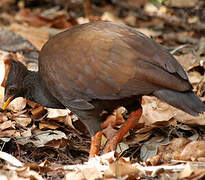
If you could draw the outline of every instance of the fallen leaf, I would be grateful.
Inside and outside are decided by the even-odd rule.
[[[159,154],[158,154],[154,156],[147,160],[149,161],[146,161],[146,164],[153,166],[155,166],[159,164],[160,162],[161,164],[161,156],[162,156],[160,152]]]
[[[142,102],[143,112],[141,117],[139,121],[139,122],[144,123],[147,125],[152,124],[159,121],[168,121],[172,118],[174,117],[175,113],[175,108],[169,105],[168,104],[161,101],[155,97],[147,96],[143,96]]]
[[[0,6],[1,8],[5,8],[5,6],[9,6],[16,1],[12,0],[5,0],[0,2]]]
[[[149,37],[157,37],[161,35],[161,32],[160,31],[156,31],[152,30],[149,28],[144,28],[140,27],[142,28],[136,28],[136,30],[144,34]]]
[[[32,115],[32,118],[38,120],[38,119],[42,119],[42,117],[44,117],[47,112],[47,111],[43,106],[39,106],[35,108],[30,111]]]
[[[108,12],[103,12],[105,13],[101,16],[101,20],[106,21],[116,22],[124,24],[124,23],[121,19],[114,15],[114,13]]]
[[[205,75],[202,75],[198,72],[196,71],[192,71],[194,72],[190,72],[189,75],[189,79],[192,84],[196,83],[197,84],[201,81],[203,80],[204,76]]]
[[[185,167],[181,173],[180,171],[179,178],[180,179],[189,178],[195,170],[195,167],[190,164],[192,163],[187,163]]]
[[[10,128],[15,129],[15,127],[14,122],[13,122],[9,120],[10,121],[6,121],[0,124],[0,130],[4,130]]]
[[[202,113],[198,115],[200,116],[195,116],[197,117],[187,114],[189,113],[182,112],[184,111],[178,110],[176,108],[176,116],[175,114],[174,119],[186,124],[193,125],[204,126],[205,124],[205,120],[204,122],[205,117],[205,113]]]
[[[158,154],[160,154],[161,160],[161,161],[165,163],[168,162],[173,159],[178,160],[180,159],[182,150],[183,150],[186,145],[192,141],[186,138],[175,138],[171,140],[168,145],[160,145],[158,149]]]
[[[118,143],[117,146],[116,151],[119,155],[120,154],[129,149],[129,147],[126,143],[122,142]]]
[[[136,176],[139,172],[139,170],[128,161],[124,158],[120,158],[118,161],[114,162],[109,165],[109,169],[106,171],[105,172],[105,177],[119,177],[127,175],[135,174]]]
[[[51,147],[57,149],[65,147],[68,145],[68,140],[63,138],[57,140],[55,139],[54,139],[45,144],[45,146]]]
[[[195,6],[198,2],[198,0],[186,1],[188,0],[169,0],[165,2],[165,4],[171,7],[184,8],[188,8],[195,7]]]
[[[176,58],[186,71],[187,71],[193,68],[194,64],[196,64],[197,60],[195,55],[192,53],[185,53],[187,54],[183,54],[178,56],[173,56]]]
[[[86,168],[82,169],[81,172],[85,178],[86,179],[90,180],[94,180],[103,178],[103,177],[102,173],[98,170],[98,168],[94,166],[95,167]]]
[[[116,130],[110,125],[108,126],[104,129],[103,130],[103,134],[105,135],[107,139],[111,139],[113,136],[114,138],[114,136],[117,132],[119,130]]]
[[[26,58],[26,60],[33,61],[33,62],[37,60],[38,56],[38,50],[27,40],[21,36],[4,28],[0,28],[0,50],[9,53],[13,53],[17,54],[18,52],[18,56],[21,55],[21,56]]]
[[[27,129],[22,132],[20,132],[20,136],[18,137],[28,137],[32,136],[31,128],[25,128]],[[16,137],[16,136],[15,135],[15,137]]]
[[[10,137],[15,134],[16,130],[3,130],[5,131],[0,131],[0,135],[1,139],[2,140],[6,142],[8,141],[3,138],[8,137]]]
[[[35,138],[30,139],[30,138],[26,140],[22,138],[20,139],[18,139],[18,143],[23,145],[27,143],[32,143],[37,147],[43,147],[48,143],[53,140],[66,139],[67,139],[66,134],[62,132],[57,130],[48,130],[46,131],[39,131],[35,133],[33,133],[33,135]]]
[[[54,129],[52,130],[59,128],[59,125],[53,122],[44,121],[40,121],[39,125],[39,129]]]
[[[5,152],[1,151],[0,152],[0,158],[13,165],[13,166],[22,167],[23,165],[23,163],[22,163],[13,156]]]
[[[3,60],[2,59],[1,57],[0,64],[0,85],[1,85],[4,79],[5,73],[5,65]]]
[[[167,145],[169,143],[169,139],[161,136],[156,136],[154,137],[149,140],[145,142],[141,148],[140,152],[140,156],[141,160],[145,162],[146,161],[150,158],[157,154],[158,150],[158,147],[161,145]]]
[[[67,116],[67,113],[68,115],[70,111],[67,109],[61,109],[47,108],[48,113],[47,118],[51,119],[60,118],[58,117],[63,117]]]
[[[181,153],[181,160],[189,160],[196,161],[198,158],[205,157],[205,141],[194,141],[192,142],[191,142],[185,146],[185,147]]]
[[[20,97],[16,98],[12,101],[11,102],[8,106],[7,109],[11,110],[15,112],[21,111],[25,108],[26,104],[26,99],[22,98],[23,97]]]
[[[45,29],[41,28],[37,28],[29,26],[25,26],[13,23],[12,23],[10,27],[9,25],[9,30],[10,30],[20,35],[29,41],[39,50],[41,49],[44,44],[45,44],[49,37],[49,32]],[[33,33],[30,33],[31,32]]]
[[[38,172],[34,171],[29,169],[31,168],[24,168],[24,170],[21,170],[17,171],[17,175],[18,173],[19,178],[16,177],[15,179],[25,178],[26,179],[33,179],[40,180],[44,180],[44,179]]]
[[[0,113],[0,123],[2,123],[8,120],[8,118],[6,114],[7,113]]]
[[[129,138],[126,140],[126,144],[130,145],[134,145],[140,142],[145,141],[152,135],[152,133],[150,130],[149,132],[143,133],[135,133],[137,134],[133,137]]]
[[[27,8],[21,8],[19,12],[16,14],[15,18],[17,21],[23,23],[21,22],[26,22],[30,24],[31,26],[40,27],[44,26],[45,28],[45,26],[49,27],[50,25],[50,23],[49,23],[45,20],[39,16],[37,15],[39,14],[33,14],[35,13],[31,12],[31,10]]]
[[[66,173],[65,178],[65,180],[85,180],[85,178],[82,172],[74,171],[75,172],[70,172]]]
[[[21,115],[18,117],[13,117],[13,121],[14,120],[19,124],[24,127],[28,126],[31,122],[32,121],[31,118],[24,114],[22,115]]]

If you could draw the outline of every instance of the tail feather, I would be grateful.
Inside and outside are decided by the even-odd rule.
[[[162,89],[160,90],[154,91],[154,93],[153,94],[161,100],[166,102],[171,105],[184,111],[194,116],[196,116],[200,113],[205,112],[205,104],[201,102],[199,98],[195,95],[195,93],[191,91],[185,92],[179,92],[167,89]]]

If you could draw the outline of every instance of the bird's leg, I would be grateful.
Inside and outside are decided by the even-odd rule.
[[[106,145],[106,146],[103,153],[106,153],[116,149],[117,145],[123,138],[128,132],[131,129],[135,127],[137,121],[138,121],[142,114],[142,108],[137,109],[139,110],[133,111],[130,113],[128,118],[121,127],[118,131],[116,135],[110,140],[108,142]]]
[[[91,137],[91,142],[90,153],[89,158],[91,158],[98,154],[99,151],[101,146],[102,132],[103,131],[98,131],[95,135]]]

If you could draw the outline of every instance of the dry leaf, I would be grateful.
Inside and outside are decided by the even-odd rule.
[[[181,179],[204,179],[205,173],[205,169],[204,167],[200,167],[196,165],[194,167],[194,164],[188,163],[187,163],[183,171],[179,174],[178,178]]]
[[[23,38],[23,37],[4,28],[0,28],[0,48],[2,52],[2,50],[6,53],[15,53],[16,56],[18,56],[17,60],[26,58],[26,62],[35,62],[33,61],[37,60],[38,54],[38,52],[36,48],[27,40]],[[37,65],[37,62],[36,63]]]
[[[199,72],[195,71],[192,71],[194,72],[190,72],[189,75],[189,79],[192,84],[195,84],[193,83],[197,84],[201,81],[203,80],[204,76],[205,75],[201,75]]]
[[[116,135],[117,131],[118,130],[116,130],[110,125],[104,129],[103,130],[103,134],[105,135],[107,139],[111,139],[115,136],[113,135]]]
[[[199,116],[195,116],[197,117],[187,114],[189,113],[186,113],[180,110],[176,110],[176,114],[174,118],[175,119],[186,124],[194,125],[198,125],[203,126],[205,125],[205,113],[199,114]]]
[[[161,161],[160,162],[161,158],[161,155],[162,157],[161,153],[158,154],[150,158],[146,163],[147,164],[153,166],[154,166],[158,165]]]
[[[25,108],[26,104],[26,99],[22,98],[23,97],[20,97],[16,98],[12,101],[11,102],[8,106],[7,109],[11,110],[15,112],[21,111]]]
[[[85,178],[85,179],[89,180],[93,180],[100,179],[103,177],[102,172],[99,171],[97,167],[92,167],[90,168],[85,168],[81,170],[81,172]]]
[[[142,105],[143,109],[143,113],[139,121],[140,122],[142,122],[148,125],[148,124],[152,124],[159,121],[167,121],[174,117],[175,113],[175,108],[169,105],[168,104],[161,101],[155,97],[145,96],[143,96]]]
[[[2,141],[3,140],[5,142],[6,142],[8,141],[2,138],[9,137],[10,137],[15,134],[16,130],[3,130],[5,131],[0,131],[0,136]]]
[[[31,142],[32,143],[37,147],[43,147],[49,142],[53,140],[57,140],[62,139],[62,138],[67,139],[66,135],[64,135],[66,134],[60,131],[54,130],[50,131],[49,129],[48,131],[38,132],[38,133],[35,138],[36,139],[28,139],[25,143],[25,139],[19,140],[18,141],[19,143],[24,144]]]
[[[175,138],[173,139],[171,140],[173,141],[170,141],[168,148],[172,150],[176,150],[181,151],[184,149],[185,145],[186,145],[191,142],[190,141],[190,140],[186,138]]]
[[[124,22],[119,18],[112,13],[110,12],[103,12],[105,13],[101,16],[101,20],[105,21],[109,21],[116,22],[124,24]]]
[[[66,173],[65,178],[65,180],[85,180],[85,178],[83,174],[81,173],[83,172],[75,171],[74,172],[70,172]]]
[[[195,5],[198,4],[198,0],[193,0],[189,1],[185,0],[169,0],[165,2],[165,4],[172,7],[183,8],[189,8],[197,6]]]
[[[182,179],[190,177],[191,175],[195,170],[194,166],[191,165],[191,163],[187,163],[184,169],[179,175],[179,179]]]
[[[129,147],[126,143],[122,142],[121,142],[117,144],[116,153],[119,154],[120,157],[120,154],[129,149]]]
[[[0,107],[3,107],[4,101],[4,89],[1,85],[0,87]],[[0,71],[1,73],[1,69]]]
[[[13,156],[5,152],[1,151],[0,152],[0,158],[6,161],[14,166],[21,167],[23,166],[23,163],[22,163]]]
[[[187,54],[183,54],[178,56],[173,56],[176,58],[186,71],[190,70],[197,61],[196,56],[192,53],[185,53]]]
[[[26,130],[25,130],[19,134],[21,135],[17,137],[29,137],[32,135],[31,128],[26,128]],[[16,137],[18,136],[14,136]]]
[[[6,114],[7,113],[0,113],[0,123],[4,122],[8,120],[8,118]]]
[[[70,115],[67,115],[65,119],[63,117],[63,121],[65,125],[70,127],[74,129],[76,128],[73,126],[72,119]],[[59,119],[57,119],[59,122],[60,117]],[[60,122],[62,122],[61,120]]]
[[[0,6],[1,8],[5,8],[5,6],[10,6],[11,4],[15,2],[15,0],[3,0],[5,1],[0,1]]]
[[[105,171],[105,177],[119,177],[127,175],[137,175],[139,172],[139,170],[134,166],[130,163],[131,162],[124,159],[126,158],[120,158],[118,161],[114,162],[109,165],[109,170]]]
[[[45,26],[49,27],[50,25],[47,21],[41,18],[36,14],[32,13],[30,9],[26,8],[21,8],[19,12],[16,14],[15,18],[17,21],[23,23],[21,22],[26,22],[30,24],[32,26],[38,27]]]
[[[22,115],[21,115],[17,117],[13,117],[13,121],[14,120],[19,124],[24,127],[28,126],[31,122],[32,121],[31,118],[24,114]]]
[[[2,59],[1,57],[0,64],[0,83],[1,85],[4,79],[5,73],[5,65],[3,60]]]
[[[10,121],[6,121],[0,124],[0,130],[4,130],[10,128],[15,129],[14,122],[13,122],[9,120]]]
[[[68,142],[68,140],[63,138],[61,139],[55,140],[57,139],[52,140],[45,144],[45,146],[52,147],[56,149],[62,148],[66,146],[67,146]]]
[[[39,129],[54,129],[52,130],[59,128],[59,125],[55,123],[46,121],[40,121],[39,125]]]
[[[133,137],[132,136],[130,140],[130,138],[126,140],[126,144],[130,145],[134,145],[140,142],[145,141],[151,136],[153,132],[150,131],[146,133],[140,133],[142,134],[138,133]]]
[[[47,111],[46,110],[43,106],[42,107],[41,105],[31,110],[32,116],[33,119],[37,119],[37,120],[42,118],[43,116],[44,118],[44,114],[45,115]]]
[[[186,138],[175,138],[171,140],[168,145],[160,145],[158,149],[158,154],[162,155],[161,156],[161,160],[164,162],[168,162],[173,159],[179,160],[181,155],[181,153],[184,148],[191,140],[190,140]]]
[[[24,170],[21,170],[17,171],[19,178],[18,178],[17,177],[13,179],[17,179],[23,178],[28,179],[43,180],[44,180],[41,175],[38,174],[38,172],[31,170],[29,169],[31,168],[24,168]]]
[[[194,161],[198,159],[198,158],[205,157],[205,141],[195,141],[191,142],[185,146],[185,147],[181,153],[181,160],[192,160]]]
[[[142,161],[147,161],[147,160],[155,155],[156,155],[156,154],[158,150],[159,145],[167,145],[169,143],[169,139],[164,137],[158,136],[156,136],[150,139],[150,140],[145,142],[141,148],[140,153],[140,157]]]
[[[119,125],[123,124],[124,120],[123,115],[122,117],[122,113],[126,112],[125,111],[125,108],[121,107],[115,110],[114,111],[111,115],[110,114],[102,124],[101,122],[101,126],[103,129],[109,126],[113,127],[113,128],[117,126],[118,125]]]
[[[30,41],[39,51],[48,39],[49,37],[49,32],[45,29],[32,27],[30,26],[25,26],[13,23],[12,23],[10,27],[9,26],[9,30],[10,30],[20,35],[29,41]]]
[[[157,37],[161,35],[161,32],[152,30],[148,28],[144,28],[140,27],[142,28],[136,28],[136,30],[144,34],[149,37]]]
[[[67,116],[67,113],[68,115],[70,111],[67,109],[61,109],[47,108],[48,113],[47,118],[52,119],[54,119],[59,117],[63,117]]]

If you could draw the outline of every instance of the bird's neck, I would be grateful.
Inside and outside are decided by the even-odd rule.
[[[65,108],[50,92],[42,83],[38,72],[30,71],[28,71],[27,75],[24,79],[23,85],[24,87],[24,97],[29,100],[33,101],[43,106],[53,108],[58,108],[63,109]]]

